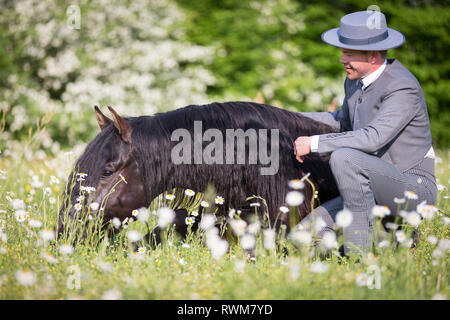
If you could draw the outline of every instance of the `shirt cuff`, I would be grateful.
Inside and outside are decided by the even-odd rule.
[[[311,142],[310,146],[311,152],[316,152],[318,151],[319,135],[314,135],[316,136],[312,136]]]

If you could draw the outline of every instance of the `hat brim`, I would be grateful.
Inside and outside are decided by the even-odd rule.
[[[349,49],[367,51],[382,51],[395,48],[401,46],[405,42],[405,38],[403,34],[396,30],[388,28],[388,37],[385,39],[376,43],[360,45],[351,45],[343,43],[339,40],[338,32],[339,28],[335,28],[324,32],[321,37],[324,42],[331,45],[342,48]]]

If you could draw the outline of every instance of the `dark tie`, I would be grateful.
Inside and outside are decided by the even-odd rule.
[[[363,88],[362,90],[363,84],[363,83],[361,79],[359,79],[357,85],[359,92],[358,104],[359,104],[362,102]]]

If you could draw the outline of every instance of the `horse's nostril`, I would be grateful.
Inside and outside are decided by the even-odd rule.
[[[124,207],[124,206],[120,198],[121,197],[117,197],[117,200],[120,207]]]

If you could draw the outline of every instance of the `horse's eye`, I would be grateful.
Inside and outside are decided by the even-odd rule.
[[[113,171],[108,170],[104,170],[102,174],[104,176],[111,176],[113,173]]]

